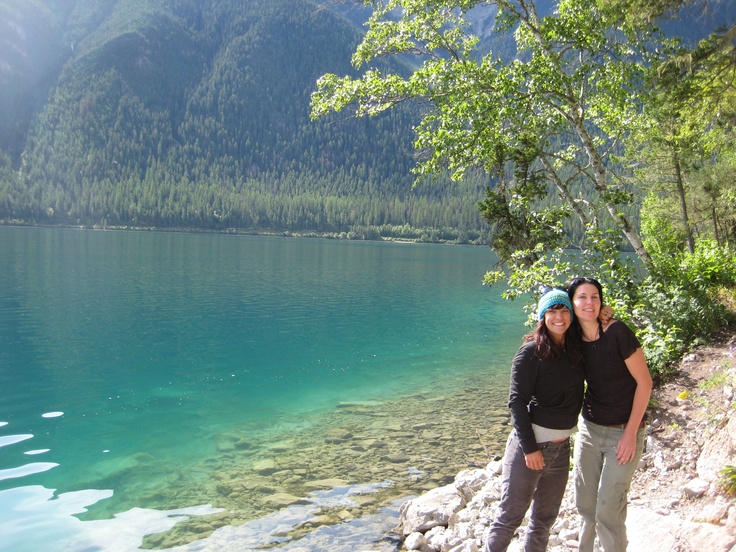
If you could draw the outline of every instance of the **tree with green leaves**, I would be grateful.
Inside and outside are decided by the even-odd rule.
[[[721,33],[716,33],[692,49],[678,48],[651,74],[644,107],[648,124],[634,130],[629,141],[629,148],[638,160],[638,176],[650,182],[649,189],[665,202],[669,192],[674,185],[682,216],[681,227],[687,236],[690,253],[694,251],[694,233],[714,238],[720,244],[734,241],[728,214],[733,208],[728,199],[733,195],[733,179],[727,175],[733,174],[734,128],[736,115],[736,48],[724,48]]]
[[[353,65],[364,72],[357,77],[328,74],[320,78],[312,100],[312,118],[351,108],[357,116],[376,114],[411,100],[424,109],[422,122],[416,128],[415,148],[422,153],[416,171],[419,177],[448,168],[456,179],[478,166],[497,178],[479,207],[493,227],[492,245],[500,257],[501,267],[487,276],[488,284],[507,279],[507,298],[537,291],[538,285],[569,276],[574,270],[596,275],[604,284],[623,317],[633,317],[654,336],[663,320],[649,316],[648,305],[634,276],[635,265],[620,255],[618,249],[623,236],[646,269],[654,263],[644,238],[631,219],[640,190],[630,186],[629,169],[616,162],[632,129],[646,127],[648,115],[643,108],[648,77],[664,61],[661,35],[649,20],[622,17],[614,1],[608,8],[595,0],[562,0],[552,3],[530,0],[457,1],[439,0],[363,0],[374,9],[365,36],[353,55]],[[492,20],[496,34],[512,36],[517,49],[513,59],[503,59],[493,51],[478,52],[479,37],[474,34],[472,22]],[[368,65],[387,55],[416,58],[409,74],[385,73]],[[561,224],[573,215],[584,229],[582,243],[572,244]],[[578,245],[583,255],[572,257],[566,248]],[[547,201],[552,193],[559,201]]]
[[[596,223],[602,211],[607,212],[638,255],[646,261],[650,259],[632,222],[624,213],[632,197],[611,172],[608,158],[640,110],[635,87],[643,81],[642,44],[636,29],[623,23],[613,27],[611,18],[593,0],[559,1],[555,13],[541,14],[531,0],[482,2],[394,0],[384,2],[365,2],[375,7],[365,37],[352,58],[358,68],[385,54],[422,56],[423,62],[407,77],[369,69],[359,78],[324,75],[313,98],[313,117],[355,105],[358,115],[375,114],[410,99],[428,100],[423,120],[418,127],[415,147],[426,154],[416,170],[422,175],[449,167],[457,178],[474,166],[500,176],[513,175],[508,185],[516,187],[510,194],[526,190],[533,196],[538,190],[531,180],[553,184],[568,209],[586,226]],[[482,55],[474,49],[479,39],[470,32],[467,17],[470,10],[486,10],[490,18],[495,8],[495,32],[515,34],[517,58],[506,62],[490,52]],[[574,185],[581,185],[586,194],[575,192]]]

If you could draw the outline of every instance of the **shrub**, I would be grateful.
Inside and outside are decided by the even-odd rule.
[[[719,488],[725,493],[730,496],[736,496],[736,466],[726,465],[720,471]]]
[[[721,300],[722,290],[732,288],[736,285],[736,255],[729,245],[719,245],[711,239],[698,239],[692,253],[686,250],[681,236],[671,228],[669,221],[658,219],[651,219],[642,224],[646,229],[645,244],[653,260],[648,267],[648,274],[636,288],[637,303],[630,311],[655,379],[666,379],[669,367],[689,349],[710,339],[727,323],[732,315]]]

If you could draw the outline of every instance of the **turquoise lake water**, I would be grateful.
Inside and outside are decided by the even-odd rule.
[[[184,517],[213,513],[218,505],[190,493],[174,510],[157,510],[150,499],[171,489],[169,474],[219,462],[218,438],[235,428],[250,432],[253,439],[277,439],[280,432],[334,411],[344,402],[399,400],[403,396],[469,381],[507,381],[509,363],[525,330],[521,304],[501,300],[500,291],[480,285],[494,258],[488,248],[241,236],[0,227],[0,551],[138,550],[144,535],[166,530]],[[227,547],[205,539],[180,550],[223,550]],[[257,543],[259,527],[249,526],[251,540]],[[300,515],[292,509],[276,516]],[[502,395],[494,408],[506,407]]]

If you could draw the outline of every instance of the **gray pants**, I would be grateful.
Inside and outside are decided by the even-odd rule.
[[[600,425],[582,420],[578,425],[579,431],[575,440],[574,465],[575,497],[577,508],[582,518],[582,525],[579,540],[579,552],[603,551],[608,552],[625,552],[627,547],[626,525],[627,503],[630,484],[642,454],[646,430],[640,429],[637,434],[637,445],[635,459],[621,466],[616,459],[616,446],[624,430]]]
[[[550,530],[556,519],[565,490],[569,472],[570,444],[569,439],[559,443],[539,443],[544,457],[545,467],[541,470],[531,470],[526,465],[523,451],[515,431],[512,431],[507,443],[503,463],[503,479],[502,496],[497,513],[489,532],[483,552],[502,552],[506,550],[516,530],[520,526],[529,507],[532,503],[531,515],[524,548],[528,552],[544,552],[547,547]]]

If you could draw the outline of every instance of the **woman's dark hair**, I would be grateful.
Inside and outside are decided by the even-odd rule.
[[[567,355],[574,367],[578,368],[582,366],[582,355],[578,333],[569,329],[565,334],[564,344],[560,344],[551,337],[543,319],[538,322],[534,330],[525,337],[525,341],[534,341],[536,346],[536,353],[539,359],[543,361],[552,360],[558,360]],[[566,307],[562,305],[555,305],[548,310],[553,310]]]

